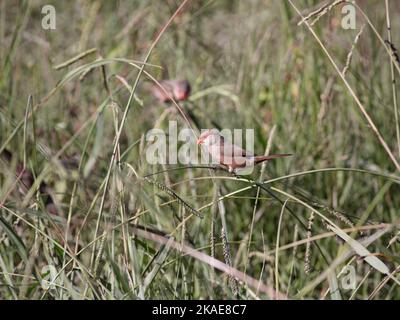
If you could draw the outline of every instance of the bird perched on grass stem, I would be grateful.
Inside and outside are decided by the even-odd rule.
[[[268,160],[290,156],[292,154],[273,154],[265,156],[257,156],[226,140],[224,138],[217,130],[207,130],[201,134],[197,141],[197,145],[203,145],[210,155],[213,163],[221,165],[228,168],[229,172],[236,174],[250,174],[255,165]]]

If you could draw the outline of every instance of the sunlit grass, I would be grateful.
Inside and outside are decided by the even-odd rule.
[[[83,2],[79,5],[57,1],[57,30],[45,31],[40,24],[42,0],[2,4],[0,43],[0,263],[0,299],[322,299],[399,299],[399,209],[398,134],[396,90],[400,67],[395,50],[399,47],[400,7],[394,2],[359,3],[356,30],[344,30],[341,26],[340,4],[328,9],[313,26],[300,20],[323,5],[315,1],[178,1]],[[170,120],[177,121],[179,128],[190,127],[196,132],[205,128],[250,128],[256,131],[256,153],[293,153],[294,157],[269,162],[249,177],[236,177],[223,170],[203,166],[151,165],[146,162],[146,132],[153,128],[167,129]],[[143,90],[145,82],[157,85],[159,79],[168,78],[188,78],[193,88],[189,101],[165,106],[155,101]],[[344,266],[353,266],[356,273],[356,289],[346,289],[342,285]],[[392,47],[384,43],[389,35]],[[388,20],[391,24],[391,35],[387,31]]]

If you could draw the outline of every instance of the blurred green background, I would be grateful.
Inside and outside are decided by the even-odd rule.
[[[165,106],[152,99],[142,87],[151,80],[142,75],[121,134],[118,165],[109,166],[116,134],[115,123],[120,123],[130,92],[115,75],[122,77],[132,86],[139,70],[126,63],[113,62],[101,67],[87,68],[68,81],[59,83],[82,65],[104,58],[121,58],[142,61],[158,33],[179,6],[181,1],[5,1],[0,2],[0,147],[9,153],[0,164],[0,297],[4,299],[115,299],[272,298],[265,292],[212,268],[208,263],[174,248],[134,235],[135,225],[158,231],[228,264],[291,298],[400,299],[400,289],[392,279],[380,288],[385,277],[353,253],[335,266],[334,262],[347,247],[317,215],[314,219],[310,235],[326,235],[306,248],[307,230],[311,210],[291,199],[287,205],[298,219],[282,208],[282,204],[264,190],[255,187],[239,192],[250,184],[219,171],[213,173],[220,178],[212,179],[207,169],[181,169],[152,175],[160,186],[137,179],[131,168],[141,176],[180,166],[151,166],[145,162],[146,132],[155,127],[166,129],[170,120],[177,120],[180,128],[188,126],[172,105]],[[253,128],[256,134],[255,153],[263,154],[268,146],[273,153],[294,153],[292,158],[269,162],[262,174],[258,168],[251,178],[260,181],[281,177],[270,185],[301,199],[343,228],[364,227],[367,231],[350,233],[356,239],[373,241],[368,247],[393,271],[398,267],[399,175],[334,68],[305,25],[296,25],[301,19],[288,1],[219,1],[188,1],[156,45],[147,62],[161,67],[146,66],[145,70],[157,79],[186,77],[192,85],[191,98],[179,104],[201,128]],[[398,160],[396,121],[393,101],[390,50],[382,44],[371,27],[375,28],[382,40],[387,38],[385,1],[357,1],[371,23],[357,10],[355,31],[341,28],[341,4],[323,15],[313,28],[339,67],[343,70],[350,50],[353,56],[345,76]],[[389,0],[393,47],[400,47],[400,3]],[[357,290],[342,289],[340,271],[345,264],[355,267]],[[42,6],[52,4],[56,10],[56,30],[42,29]],[[295,4],[305,16],[321,7],[325,2],[295,0]],[[18,174],[21,163],[36,182],[21,190]],[[72,64],[58,70],[54,67],[92,48],[97,50]],[[47,289],[42,282],[51,275],[47,266],[53,266],[57,273],[56,285]],[[205,219],[190,216],[185,203],[203,212]],[[352,43],[364,24],[364,28],[352,51]],[[348,168],[366,170],[359,172],[325,168]],[[104,194],[104,184],[109,174],[110,182]],[[287,249],[276,251],[277,246],[290,245]],[[275,192],[283,202],[287,197]],[[221,227],[227,223],[221,239]],[[305,272],[305,263],[312,271]]]

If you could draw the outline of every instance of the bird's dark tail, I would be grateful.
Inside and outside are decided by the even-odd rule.
[[[292,154],[271,154],[273,155],[263,156],[256,156],[255,158],[255,162],[256,164],[265,161],[273,159],[285,157],[292,156]]]

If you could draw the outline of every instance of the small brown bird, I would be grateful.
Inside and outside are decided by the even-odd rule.
[[[187,99],[190,95],[191,87],[188,81],[183,79],[179,79],[175,80],[163,80],[159,82],[164,88],[167,91],[168,95],[157,85],[152,85],[150,89],[151,92],[160,102],[165,103],[171,102],[170,96],[176,101],[183,101]]]
[[[211,156],[212,162],[218,164],[222,165],[228,168],[229,172],[244,174],[249,174],[255,165],[263,162],[269,160],[284,157],[291,156],[291,154],[274,154],[266,156],[257,156],[228,141],[225,141],[224,137],[216,130],[207,130],[201,134],[197,141],[197,145],[203,145]]]

